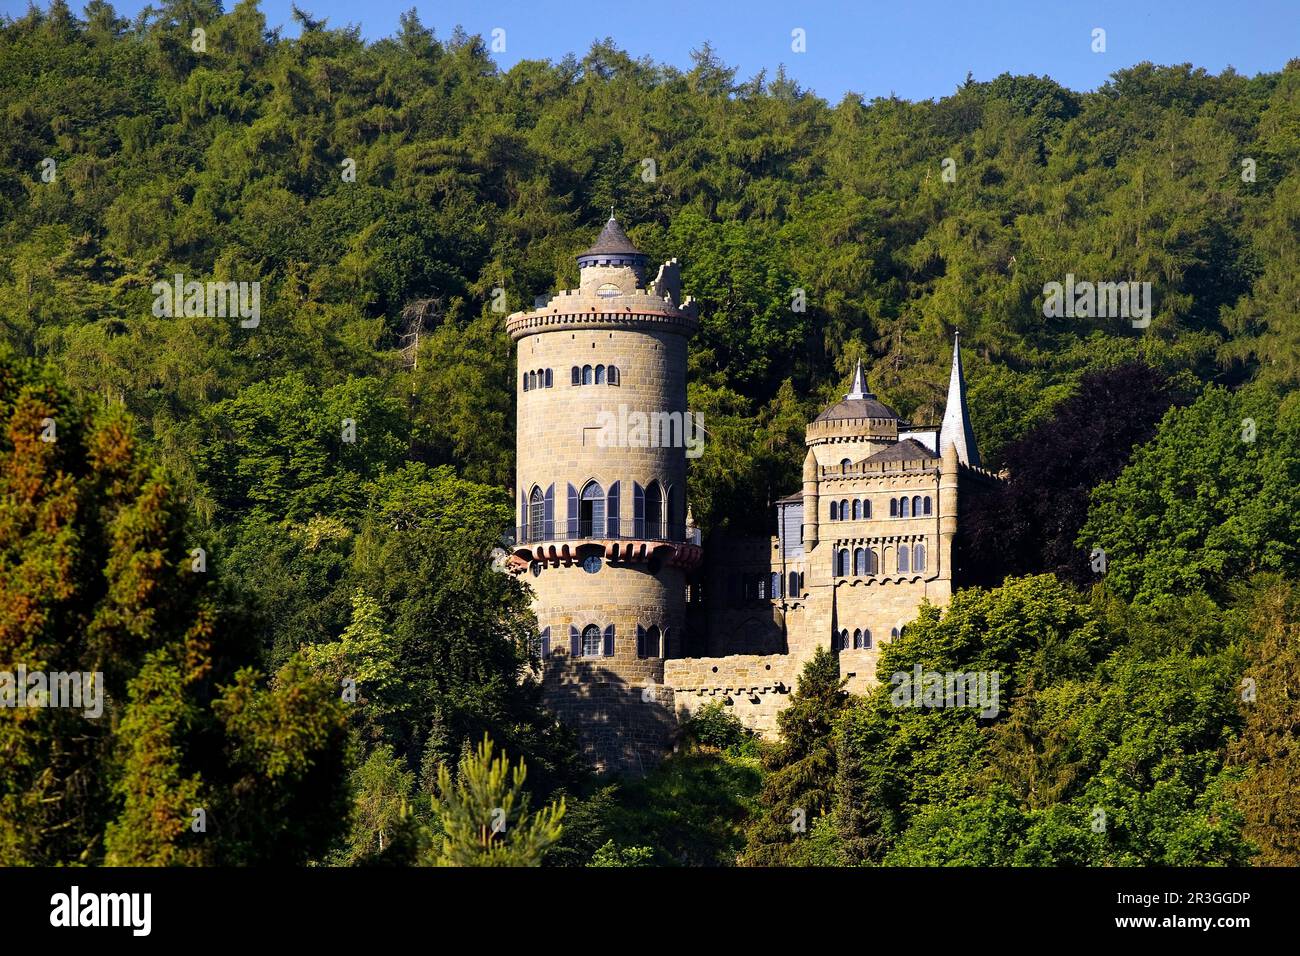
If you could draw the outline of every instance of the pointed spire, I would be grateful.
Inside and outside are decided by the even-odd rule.
[[[846,396],[846,400],[864,399],[870,397],[874,397],[867,391],[863,373],[861,359],[858,359],[851,389]]]
[[[954,343],[952,365],[945,409],[940,435],[940,454],[949,444],[955,447],[959,462],[976,467],[980,466],[980,459],[968,413],[960,353],[960,333],[956,332]]]

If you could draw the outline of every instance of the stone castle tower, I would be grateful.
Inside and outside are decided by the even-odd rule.
[[[580,287],[557,294],[542,306],[508,316],[506,330],[517,346],[517,523],[512,566],[534,590],[546,702],[577,733],[587,757],[598,767],[645,770],[664,750],[675,723],[668,690],[663,687],[664,658],[681,651],[686,617],[686,572],[699,564],[703,552],[687,525],[685,448],[687,341],[698,325],[695,305],[681,298],[679,264],[669,260],[648,283],[646,259],[611,216],[593,246],[578,256]]]

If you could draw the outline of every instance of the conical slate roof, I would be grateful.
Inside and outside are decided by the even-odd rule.
[[[591,247],[579,255],[579,259],[594,256],[625,255],[643,255],[630,240],[615,217],[612,215]]]
[[[875,395],[867,391],[860,359],[856,368],[852,386],[844,399],[832,405],[820,413],[814,421],[825,421],[870,418],[877,419],[898,419],[896,412],[876,399]]]

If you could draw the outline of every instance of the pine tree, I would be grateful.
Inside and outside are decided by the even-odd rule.
[[[539,866],[545,849],[560,840],[565,807],[563,799],[536,813],[529,813],[529,796],[523,787],[527,768],[522,760],[512,769],[505,754],[494,757],[494,746],[486,735],[478,748],[463,758],[455,782],[444,764],[439,771],[434,806],[443,830],[441,845],[435,852],[434,863],[441,866]]]
[[[848,700],[836,655],[822,646],[805,665],[787,706],[776,716],[781,740],[766,753],[764,761],[768,773],[759,800],[764,809],[747,833],[747,848],[740,863],[752,866],[788,865],[797,859],[799,840],[807,835],[817,818],[831,809],[836,771],[833,725]]]

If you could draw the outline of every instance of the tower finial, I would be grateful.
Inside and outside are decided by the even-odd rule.
[[[960,352],[960,331],[954,337],[953,356],[945,411],[940,433],[940,453],[949,445],[954,445],[959,461],[978,468],[980,460],[968,413]]]
[[[866,389],[865,379],[863,373],[861,360],[860,357],[857,361],[854,377],[850,391],[846,394],[846,399],[851,400],[868,398],[869,394]]]

